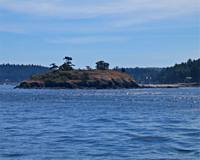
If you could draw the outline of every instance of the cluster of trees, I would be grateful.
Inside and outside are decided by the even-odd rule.
[[[57,70],[57,69],[65,71],[63,70],[73,70],[73,67],[76,65],[72,64],[71,60],[72,62],[72,57],[67,57],[67,56],[62,59],[65,61],[63,65],[59,66],[58,66],[54,63],[51,64],[49,69],[52,70]]]
[[[60,66],[58,66],[54,63],[51,64],[49,69],[52,70],[58,70],[67,71],[75,69],[73,67],[76,65],[72,64],[72,57],[67,57],[67,56],[62,59],[65,61],[64,64],[63,64]],[[105,70],[109,69],[109,63],[107,63],[103,61],[99,61],[97,62],[96,63],[96,69],[99,70]],[[92,68],[90,66],[86,66],[86,70],[92,70]]]
[[[187,62],[179,64],[175,64],[173,67],[169,67],[162,69],[157,78],[160,83],[180,83],[195,82],[199,83],[200,81],[200,59],[194,60],[189,59]]]
[[[34,74],[42,73],[48,71],[48,68],[46,67],[41,66],[37,65],[23,65],[7,64],[1,64],[0,67],[0,83],[10,83],[19,82],[23,80],[28,78]]]
[[[187,62],[179,64],[175,64],[174,66],[165,68],[123,68],[119,69],[122,70],[126,72],[134,77],[138,83],[147,83],[156,84],[179,83],[194,83],[192,82],[200,83],[200,59],[194,60],[189,59]]]

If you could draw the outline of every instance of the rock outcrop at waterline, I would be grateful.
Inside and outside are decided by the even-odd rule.
[[[57,71],[52,71],[42,74],[32,76],[29,80],[26,80],[20,83],[16,88],[38,88],[36,89],[45,88],[52,88],[71,89],[110,89],[131,88],[138,88],[139,86],[132,77],[125,73],[119,72],[120,71],[108,70],[73,70],[67,71],[55,70]]]

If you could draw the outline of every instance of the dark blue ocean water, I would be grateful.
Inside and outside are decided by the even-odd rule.
[[[143,89],[121,90],[31,90],[13,89],[13,86],[0,86],[0,160],[97,160],[135,160],[157,159],[196,160],[200,159],[200,88],[163,89]]]

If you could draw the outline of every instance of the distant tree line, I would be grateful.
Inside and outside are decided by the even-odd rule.
[[[49,68],[38,65],[23,65],[7,64],[1,64],[0,67],[0,83],[6,83],[19,82],[23,80],[28,78],[34,74],[42,73],[47,71],[48,69]]]
[[[169,67],[162,69],[160,73],[159,73],[157,78],[160,83],[180,83],[195,82],[200,83],[200,59],[194,60],[189,59],[187,62],[179,64],[175,64],[173,67]]]
[[[131,75],[135,78],[138,83],[148,83],[155,84],[162,83],[160,84],[175,83],[194,83],[192,82],[200,83],[200,59],[194,60],[189,59],[187,62],[179,64],[175,64],[174,66],[165,68],[137,68],[139,67],[133,68],[123,68],[115,67],[114,69],[124,72],[125,72]]]
[[[137,82],[142,84],[146,84],[150,83],[151,84],[155,84],[160,83],[157,77],[158,77],[158,75],[162,69],[163,68],[141,68],[137,67],[135,68],[121,68],[120,70],[123,72],[125,72],[132,76]]]
[[[127,73],[134,77],[135,80],[139,83],[156,83],[154,84],[163,83],[184,83],[195,82],[200,83],[200,59],[194,60],[189,59],[187,62],[179,64],[175,64],[174,66],[165,68],[137,68],[139,67],[133,68],[123,68],[115,67],[114,70],[116,70]],[[74,65],[72,63],[72,58],[70,57],[66,57],[64,58],[65,62],[60,66],[58,66],[54,63],[51,64],[50,68],[41,66],[39,65],[22,65],[8,64],[4,64],[0,65],[0,83],[2,83],[19,82],[32,76],[32,75],[41,73],[46,72],[50,70],[60,70],[64,71],[67,70],[73,70]],[[109,69],[109,64],[103,61],[100,61],[96,63],[96,69],[102,70]],[[91,66],[86,66],[87,71],[88,70],[92,70]]]

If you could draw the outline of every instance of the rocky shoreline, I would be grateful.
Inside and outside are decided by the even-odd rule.
[[[29,81],[25,81],[23,82],[22,82],[17,86],[14,88],[20,88],[27,89],[32,88],[37,89],[41,89],[45,88],[49,89],[53,88],[54,89],[115,89],[132,88],[141,88],[137,84],[133,82],[129,82],[125,81],[124,82],[112,81],[91,81],[85,82],[79,81],[71,83],[72,82],[45,82]]]
[[[35,75],[30,79],[22,82],[15,88],[21,88],[28,89],[32,88],[39,89],[47,88],[48,89],[113,89],[134,88],[140,88],[140,86],[136,83],[134,79],[129,76],[128,74],[117,71],[109,70],[101,70],[103,71],[95,70],[88,71],[84,70],[75,70],[71,71],[58,71],[50,72],[43,74],[39,75]]]
[[[49,72],[37,75],[33,75],[29,80],[25,80],[15,87],[16,88],[31,89],[121,89],[142,88],[171,88],[192,87],[200,87],[200,83],[188,83],[166,84],[137,84],[135,80],[129,75],[125,73],[113,70],[80,70],[62,71],[58,70],[56,71],[49,71]]]
[[[147,84],[139,85],[141,89],[142,88],[174,88],[189,87],[200,87],[200,83],[177,83],[175,84]]]
[[[118,82],[109,81],[105,82],[96,81],[84,82],[72,82],[74,83],[66,82],[49,82],[31,81],[23,81],[18,85],[14,88],[33,89],[75,89],[122,89],[141,88],[174,88],[193,87],[200,87],[200,84],[196,83],[189,83],[171,84],[152,84],[138,85],[134,82],[122,82],[124,83]]]

